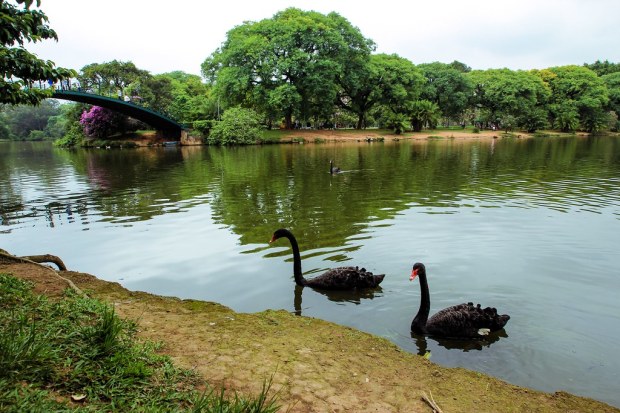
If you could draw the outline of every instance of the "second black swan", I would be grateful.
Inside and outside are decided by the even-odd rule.
[[[421,290],[421,301],[419,310],[411,323],[411,332],[418,334],[427,334],[433,336],[451,338],[480,338],[503,328],[510,319],[510,315],[499,315],[496,309],[491,307],[481,308],[480,304],[475,305],[471,302],[452,306],[441,310],[429,318],[430,304],[430,296],[424,263],[416,263],[413,267],[410,278],[411,282],[418,276]]]
[[[271,244],[278,239],[284,237],[290,241],[293,252],[294,262],[294,276],[296,284],[300,286],[307,286],[313,288],[327,290],[353,290],[371,288],[376,288],[383,280],[386,274],[375,275],[364,268],[354,267],[340,267],[329,270],[319,276],[309,279],[305,279],[302,274],[300,254],[298,244],[293,234],[288,229],[278,229],[273,235],[270,241]]]

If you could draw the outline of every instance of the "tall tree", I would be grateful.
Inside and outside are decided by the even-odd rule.
[[[615,72],[605,75],[601,76],[601,78],[605,83],[608,89],[609,103],[608,105],[609,109],[615,113],[616,122],[619,117],[620,119],[620,72]],[[617,130],[619,125],[616,123],[616,125],[612,125],[613,129]]]
[[[551,91],[550,108],[552,119],[556,126],[565,131],[575,130],[576,124],[589,133],[603,129],[608,123],[607,105],[609,100],[607,88],[604,81],[593,71],[583,66],[570,65],[568,66],[554,67],[536,72],[548,85]],[[577,116],[577,122],[569,117]]]
[[[181,123],[190,124],[197,120],[201,120],[216,119],[218,114],[217,99],[213,97],[211,86],[204,83],[200,76],[186,73],[181,71],[175,71],[173,72],[156,75],[154,79],[167,79],[170,83],[170,100],[165,109],[175,119]]]
[[[239,105],[252,106],[265,116],[276,120],[280,116],[284,118],[286,128],[291,128],[295,117],[303,119],[320,117],[332,112],[338,90],[337,79],[345,70],[346,65],[361,55],[369,55],[374,44],[363,37],[357,28],[352,27],[348,21],[336,13],[325,15],[312,11],[308,12],[290,7],[268,19],[257,22],[247,22],[230,30],[223,45],[202,64],[203,75],[215,84],[217,95],[229,106]]]
[[[38,104],[41,100],[50,96],[51,91],[38,88],[38,84],[42,84],[59,81],[75,75],[73,70],[56,67],[52,61],[40,59],[35,55],[27,51],[23,44],[27,42],[37,42],[49,39],[57,40],[57,33],[47,25],[48,17],[40,10],[30,9],[35,0],[16,0],[17,4],[24,5],[22,10],[6,1],[2,0],[0,6],[0,103],[7,104]],[[36,6],[40,7],[40,0],[36,0]]]
[[[410,120],[412,127],[415,132],[420,132],[423,127],[436,128],[440,114],[440,108],[436,103],[426,100],[418,100],[413,103],[410,112]]]
[[[515,119],[518,126],[523,127],[532,132],[541,126],[540,119],[544,122],[546,115],[544,108],[550,94],[549,88],[536,73],[524,71],[513,71],[509,69],[493,69],[484,71],[477,70],[468,73],[474,85],[474,104],[483,109],[482,119],[501,129],[503,120],[513,123]]]
[[[417,65],[426,79],[422,94],[422,98],[434,103],[439,107],[444,118],[458,120],[468,105],[473,93],[473,85],[470,78],[465,74],[464,70],[455,69],[454,64],[446,64],[438,62]]]
[[[358,59],[355,64],[351,64],[339,79],[340,89],[338,95],[338,105],[344,109],[356,115],[358,119],[356,127],[360,130],[365,124],[367,114],[377,105],[383,104],[395,111],[401,113],[406,112],[405,108],[419,96],[424,80],[421,74],[410,61],[397,55],[377,54],[368,58]]]
[[[124,95],[128,86],[134,85],[134,89],[139,85],[152,78],[149,72],[145,70],[138,69],[132,61],[125,62],[114,60],[110,62],[98,63],[89,64],[83,67],[78,78],[83,88],[91,90],[98,93],[105,94],[107,93]]]
[[[6,106],[2,108],[2,112],[6,115],[7,123],[10,133],[11,138],[19,140],[26,140],[32,131],[43,131],[47,126],[49,118],[60,114],[59,103],[55,100],[51,99],[42,101],[39,105],[35,106],[29,105],[22,105]]]
[[[598,60],[591,64],[584,64],[584,66],[590,69],[595,72],[598,76],[602,76],[607,75],[613,73],[620,72],[620,63],[612,63],[607,60],[603,61]]]

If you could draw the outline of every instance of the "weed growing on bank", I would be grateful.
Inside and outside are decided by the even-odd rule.
[[[192,372],[175,367],[169,357],[156,354],[157,344],[136,341],[136,323],[118,318],[110,305],[77,294],[71,290],[67,290],[64,298],[56,301],[33,293],[31,284],[6,274],[0,274],[0,412],[49,411],[59,412],[81,410],[96,412],[123,411],[174,412],[274,412],[278,410],[274,397],[268,395],[270,383],[264,383],[261,394],[250,398],[215,390],[204,383]]]

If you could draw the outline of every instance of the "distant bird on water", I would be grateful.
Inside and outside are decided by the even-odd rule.
[[[342,170],[338,167],[333,166],[333,162],[334,161],[330,160],[330,174],[334,174],[342,172],[340,171]]]

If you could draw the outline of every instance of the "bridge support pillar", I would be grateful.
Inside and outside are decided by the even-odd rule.
[[[181,131],[180,144],[183,145],[202,145],[203,143],[202,139],[198,137],[192,136],[190,134],[188,130],[183,130]]]

